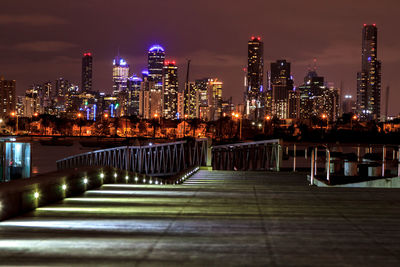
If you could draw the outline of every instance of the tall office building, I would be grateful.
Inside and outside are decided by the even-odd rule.
[[[138,77],[135,74],[128,79],[128,101],[127,106],[128,104],[127,111],[127,115],[132,116],[139,116],[139,108],[140,94],[142,79]]]
[[[178,115],[178,69],[176,65],[175,61],[167,61],[164,66],[163,71],[163,116],[168,119],[176,119]]]
[[[293,89],[293,81],[291,75],[290,63],[285,60],[278,60],[275,62],[271,63],[271,68],[270,81],[269,83],[271,87],[272,97],[272,115],[273,115],[280,119],[285,119],[289,117],[289,94]]]
[[[126,61],[118,56],[113,61],[113,88],[114,94],[118,94],[119,92],[123,92],[127,90],[127,83],[129,75],[129,66]]]
[[[92,54],[88,52],[89,53],[84,53],[82,59],[82,81],[81,88],[82,92],[87,92],[92,90],[92,69],[93,59]]]
[[[16,81],[14,80],[6,80],[2,77],[0,77],[0,118],[4,118],[10,115],[11,113],[16,111]]]
[[[68,91],[71,86],[71,82],[70,84],[69,81],[61,77],[62,78],[57,79],[55,83],[56,85],[55,92],[54,96],[57,97],[64,96],[68,94]]]
[[[263,77],[264,70],[263,53],[263,43],[260,37],[252,37],[248,44],[248,60],[247,75],[245,84],[246,90],[246,113],[250,120],[259,120],[264,114],[264,100]]]
[[[208,114],[208,90],[209,82],[212,80],[209,78],[202,78],[204,79],[199,79],[195,81],[195,86],[197,108],[197,117],[198,117],[206,121],[208,117],[207,112]]]
[[[164,48],[159,45],[154,45],[149,49],[148,54],[148,72],[149,80],[153,81],[155,84],[155,89],[157,90],[161,90],[162,88],[163,71],[165,59],[165,52]]]
[[[304,84],[298,87],[299,93],[299,115],[300,119],[310,119],[313,117],[319,117],[325,114],[328,118],[328,120],[335,121],[339,115],[340,111],[340,103],[339,90],[330,85],[329,87],[325,85],[324,77],[318,76],[315,70],[310,70],[307,75],[304,79]]]
[[[361,118],[366,120],[379,119],[380,115],[381,84],[381,63],[377,58],[377,28],[375,24],[369,25],[364,24],[362,32],[362,54],[361,71],[357,75],[357,110]]]
[[[184,117],[190,119],[199,117],[198,116],[198,108],[197,110],[198,104],[197,106],[198,100],[198,95],[197,90],[195,86],[195,82],[190,82],[185,86],[184,95]]]
[[[208,120],[211,121],[217,120],[221,117],[222,113],[222,88],[223,82],[222,82],[217,79],[210,79],[208,85],[207,89],[208,103]]]

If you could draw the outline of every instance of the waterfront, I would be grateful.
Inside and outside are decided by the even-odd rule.
[[[107,184],[96,190],[90,190],[80,196],[70,197],[59,203],[41,207],[30,213],[0,223],[0,257],[2,264],[17,265],[70,265],[75,264],[89,266],[107,265],[142,266],[154,265],[161,266],[297,266],[399,266],[400,239],[399,224],[400,189],[311,188],[302,174],[261,172],[237,172],[201,170],[181,185],[169,185],[165,186],[147,185]]]

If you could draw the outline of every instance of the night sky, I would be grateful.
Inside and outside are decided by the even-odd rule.
[[[17,94],[22,95],[29,85],[63,77],[80,85],[81,77],[81,57],[83,52],[90,51],[94,56],[94,89],[111,93],[112,83],[112,60],[120,49],[120,55],[128,61],[134,73],[139,73],[146,67],[147,49],[153,44],[158,43],[166,49],[167,59],[177,60],[181,86],[186,76],[186,59],[192,59],[191,80],[206,77],[219,77],[224,83],[223,98],[233,97],[235,104],[243,100],[243,69],[247,63],[247,41],[252,35],[261,36],[264,43],[265,70],[269,69],[271,61],[285,59],[291,62],[296,86],[301,84],[309,66],[313,66],[313,58],[317,58],[317,73],[339,86],[343,80],[345,92],[355,95],[356,83],[356,74],[361,64],[361,33],[363,24],[376,23],[378,28],[378,59],[382,60],[382,114],[384,110],[386,85],[391,85],[389,116],[400,113],[400,74],[400,40],[398,16],[400,8],[400,0],[362,1],[337,0],[333,1],[263,0],[238,1],[226,0],[154,0],[150,1],[96,0],[62,1],[33,0],[1,0],[0,17],[0,76],[17,80]]]

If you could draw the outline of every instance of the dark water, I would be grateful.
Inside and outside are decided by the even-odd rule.
[[[96,148],[86,148],[81,146],[78,140],[74,140],[72,146],[49,146],[43,145],[38,141],[31,141],[32,153],[32,176],[40,174],[49,172],[56,171],[56,161],[70,156],[96,150]]]

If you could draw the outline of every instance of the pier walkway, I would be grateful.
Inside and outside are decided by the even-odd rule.
[[[294,173],[212,171],[201,170],[181,185],[151,185],[105,184],[100,189],[87,191],[83,196],[67,198],[56,204],[40,207],[30,213],[0,223],[0,265],[70,265],[75,264],[85,266],[114,265],[137,266],[224,266],[228,265],[265,266],[341,266],[345,265],[364,266],[400,266],[400,189],[362,189],[309,187],[304,174]]]

